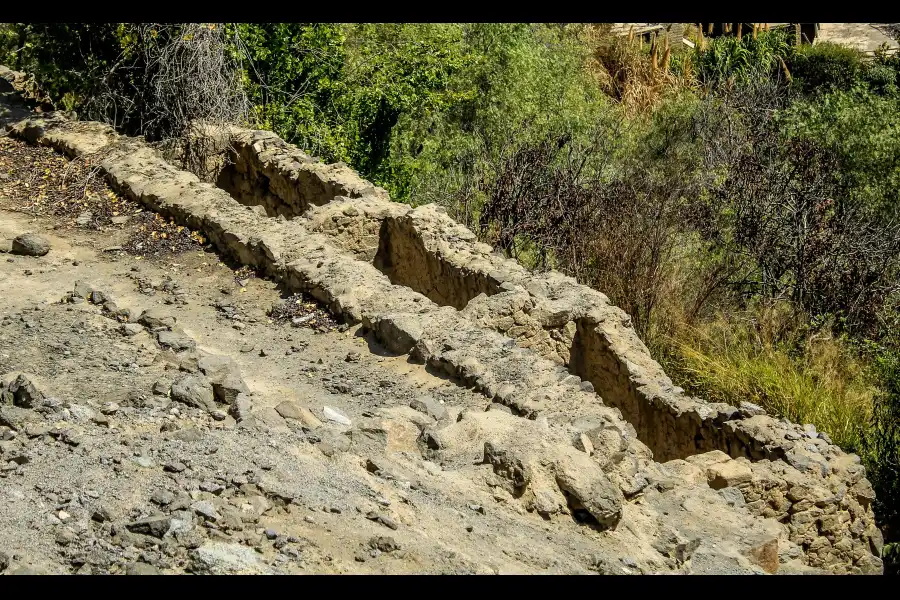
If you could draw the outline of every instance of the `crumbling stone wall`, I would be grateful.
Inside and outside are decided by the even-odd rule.
[[[9,132],[32,142],[49,144],[70,155],[96,157],[113,186],[152,209],[205,233],[220,251],[283,282],[291,290],[309,292],[346,321],[365,324],[392,351],[406,354],[479,390],[493,402],[510,408],[514,414],[544,423],[593,460],[622,494],[620,500],[603,485],[604,501],[574,482],[575,471],[556,471],[560,494],[577,494],[576,506],[604,506],[595,518],[608,524],[615,522],[615,505],[653,488],[687,494],[696,487],[731,490],[734,508],[783,524],[783,542],[809,564],[837,572],[880,572],[880,538],[871,509],[873,494],[857,457],[845,454],[820,433],[771,418],[758,407],[717,405],[688,397],[674,386],[637,337],[626,314],[610,304],[606,296],[557,273],[531,274],[515,262],[496,255],[435,206],[412,208],[394,203],[347,168],[299,160],[300,152],[265,132],[236,132],[231,141],[242,157],[233,163],[246,165],[244,180],[267,178],[264,197],[266,216],[252,208],[261,204],[200,181],[197,176],[174,167],[143,142],[117,136],[110,128],[96,123],[72,123],[58,113],[8,124]],[[424,431],[423,444],[440,453],[443,433]],[[495,447],[490,456],[509,456]],[[272,213],[296,218],[273,219]]]
[[[228,129],[198,125],[186,144],[168,149],[165,155],[172,162],[186,162],[203,181],[212,182],[246,206],[261,206],[269,217],[283,216],[289,219],[304,214],[310,206],[326,204],[338,196],[353,198],[371,196],[389,199],[385,191],[372,185],[343,163],[324,164],[284,141],[272,132],[232,128]],[[202,146],[202,164],[194,164],[184,158],[191,153],[191,146]]]

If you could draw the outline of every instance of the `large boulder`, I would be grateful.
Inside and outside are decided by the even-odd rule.
[[[622,517],[623,511],[624,497],[620,488],[611,482],[597,464],[585,453],[566,448],[557,448],[560,455],[555,464],[555,477],[558,487],[565,495],[571,508],[576,511],[582,510],[588,513],[600,528],[614,528]]]

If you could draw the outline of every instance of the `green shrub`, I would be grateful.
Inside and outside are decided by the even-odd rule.
[[[795,81],[807,93],[827,92],[833,90],[849,90],[860,82],[864,69],[861,53],[854,49],[829,42],[825,42],[812,45],[805,45],[798,48],[786,62]]]

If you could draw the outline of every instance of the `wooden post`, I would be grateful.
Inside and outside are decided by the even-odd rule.
[[[709,23],[708,26],[707,34],[710,35],[712,35],[714,26],[714,23]]]
[[[757,37],[758,29],[758,25],[757,23],[753,23],[752,39],[754,39],[754,41]]]
[[[737,26],[736,34],[738,41],[740,41],[742,37],[742,23],[738,23]]]
[[[801,25],[798,23],[795,24],[795,44],[798,48],[801,44]]]

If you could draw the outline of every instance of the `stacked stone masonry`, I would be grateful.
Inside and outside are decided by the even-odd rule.
[[[556,272],[535,274],[496,253],[433,204],[415,208],[394,202],[346,166],[322,164],[268,132],[235,129],[217,134],[219,155],[206,163],[200,177],[177,167],[143,141],[120,136],[103,124],[71,121],[59,113],[27,117],[9,112],[3,125],[9,134],[96,162],[117,190],[190,228],[204,232],[219,251],[325,303],[338,316],[351,323],[363,323],[391,352],[405,354],[482,392],[491,401],[569,440],[567,449],[558,450],[551,469],[546,460],[534,462],[510,440],[503,448],[485,444],[485,457],[519,494],[525,486],[536,510],[549,512],[543,472],[573,507],[590,513],[600,528],[616,527],[616,506],[654,491],[688,495],[694,490],[718,490],[736,519],[747,517],[745,555],[767,572],[776,572],[761,549],[771,542],[812,568],[839,573],[880,573],[882,539],[872,513],[873,492],[857,456],[843,453],[822,434],[771,417],[753,404],[734,407],[688,397],[670,381],[632,329],[629,317],[602,294]],[[460,428],[479,426],[477,419],[461,417],[458,423],[422,435],[427,450],[440,453],[448,435]],[[583,486],[575,473],[594,473]]]

